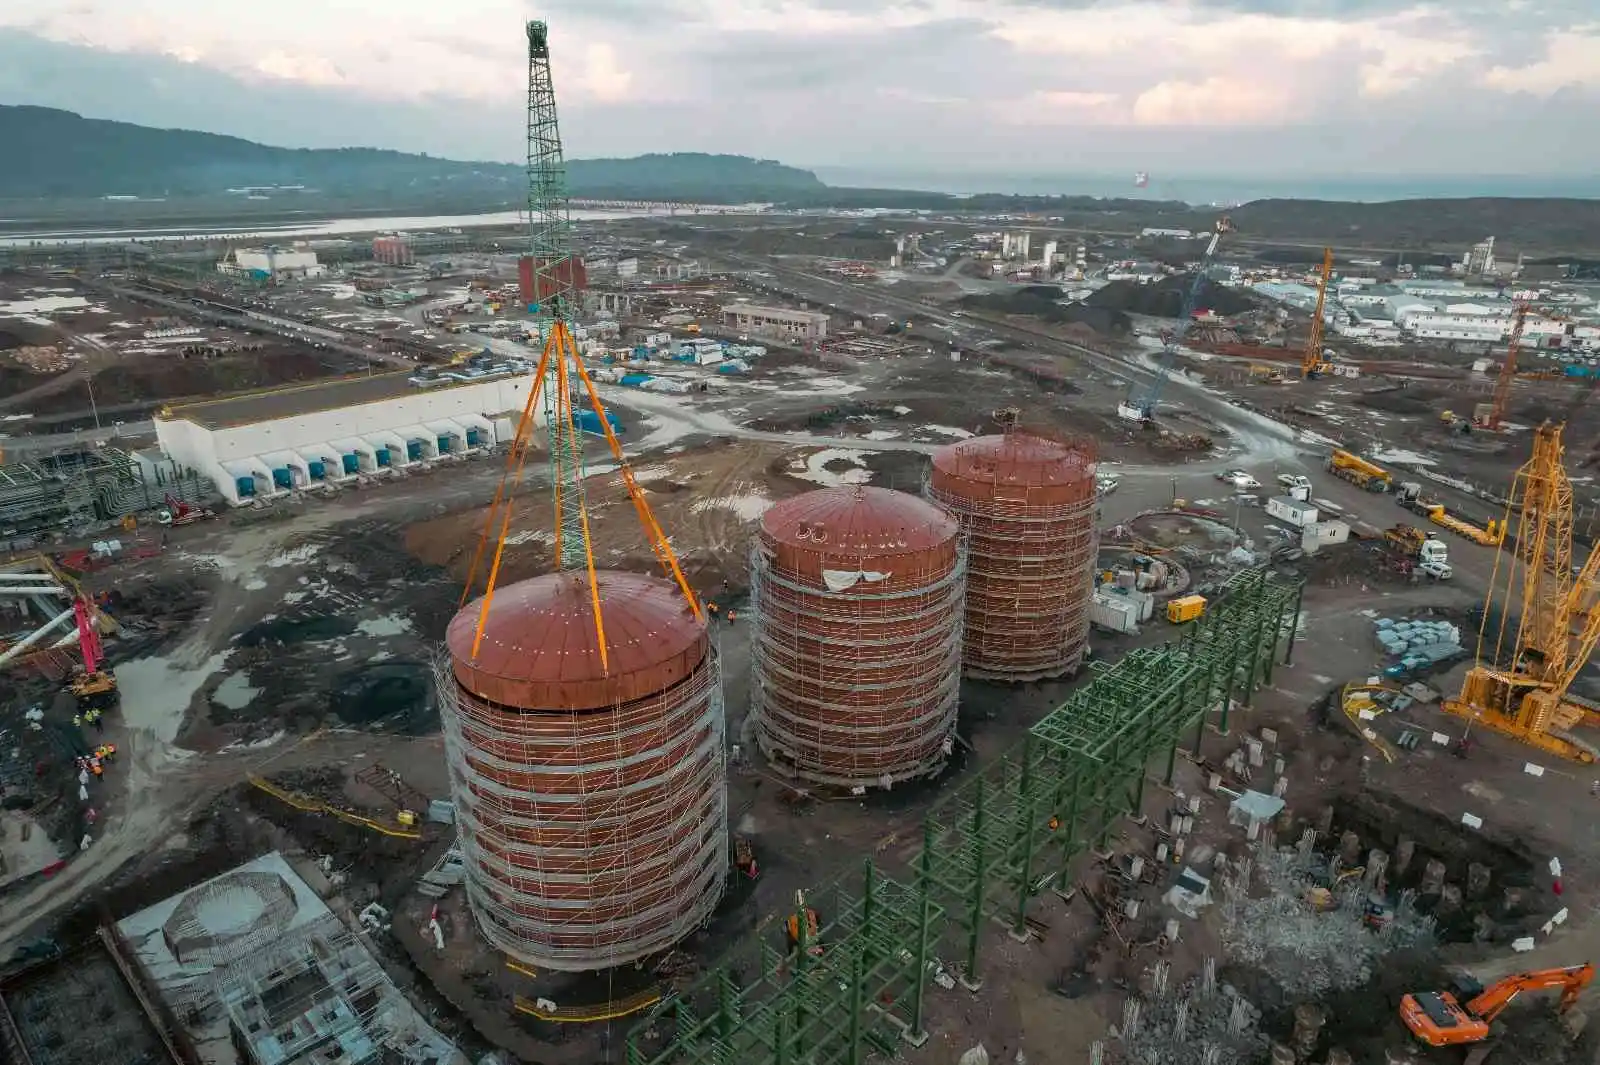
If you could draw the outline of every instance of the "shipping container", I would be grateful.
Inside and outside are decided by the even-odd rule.
[[[1110,632],[1121,634],[1131,634],[1138,631],[1137,606],[1125,598],[1114,593],[1096,592],[1092,598],[1089,611],[1089,618],[1091,625]]]
[[[1316,522],[1318,518],[1317,507],[1307,502],[1284,496],[1278,496],[1269,500],[1266,508],[1268,515],[1298,527],[1303,528]]]

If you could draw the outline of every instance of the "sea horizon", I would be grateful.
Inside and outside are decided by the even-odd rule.
[[[1030,174],[987,172],[896,171],[837,166],[811,166],[817,177],[832,187],[856,187],[936,192],[962,196],[979,194],[1048,195],[1183,201],[1195,205],[1235,204],[1264,199],[1294,199],[1365,203],[1415,199],[1495,197],[1600,199],[1600,175],[1367,175],[1341,176],[1313,175],[1273,177],[1147,172],[1147,185],[1138,186],[1135,173]]]

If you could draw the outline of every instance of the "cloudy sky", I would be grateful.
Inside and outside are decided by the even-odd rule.
[[[463,158],[519,158],[526,17],[549,20],[567,153],[581,157],[678,150],[721,151],[883,172],[1118,172],[1135,169],[1272,175],[1413,173],[1600,174],[1600,3],[1591,0],[957,0],[468,0],[460,6],[425,0],[0,0],[0,102],[58,106],[97,117],[223,132],[291,146],[375,145]]]

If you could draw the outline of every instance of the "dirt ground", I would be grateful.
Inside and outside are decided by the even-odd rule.
[[[229,329],[85,288],[70,276],[43,278],[37,274],[0,273],[0,414],[7,415],[6,432],[58,432],[93,424],[96,409],[104,422],[143,420],[163,401],[294,383],[354,372],[364,367],[348,356]],[[146,335],[181,330],[175,335]]]
[[[101,791],[91,843],[51,879],[0,887],[0,942],[8,946],[47,930],[68,941],[90,929],[103,899],[131,910],[277,846],[331,862],[349,909],[377,899],[396,914],[392,936],[378,938],[387,965],[447,1032],[475,1051],[506,1045],[523,1061],[561,1065],[617,1062],[626,1021],[577,1029],[538,1022],[510,1009],[515,995],[595,1003],[654,977],[682,983],[813,885],[870,853],[892,874],[915,855],[922,815],[948,784],[1008,749],[1082,679],[1010,688],[968,682],[961,693],[962,754],[938,783],[865,800],[799,801],[753,760],[735,767],[729,786],[732,829],[754,843],[763,874],[753,883],[736,878],[713,923],[658,972],[625,971],[576,981],[528,980],[482,947],[458,890],[439,903],[448,946],[440,953],[419,932],[432,903],[412,888],[449,842],[438,827],[401,842],[322,814],[299,812],[246,782],[251,775],[390,824],[401,803],[355,778],[379,762],[405,779],[412,805],[449,791],[428,669],[461,591],[502,466],[492,458],[365,489],[170,531],[157,557],[121,562],[86,577],[130,631],[110,648],[124,698],[104,733],[121,752]],[[1392,503],[1316,472],[1328,446],[1410,449],[1455,475],[1499,484],[1525,447],[1444,434],[1436,409],[1468,405],[1469,389],[1343,380],[1272,386],[1217,376],[1211,392],[1171,385],[1168,424],[1216,440],[1214,449],[1177,452],[1114,418],[1136,351],[1076,357],[1015,347],[953,360],[930,338],[922,354],[816,365],[791,355],[688,396],[601,388],[623,423],[636,477],[697,589],[742,608],[750,536],[765,506],[819,485],[868,483],[917,492],[936,448],[992,426],[996,408],[1018,407],[1026,424],[1093,438],[1123,487],[1102,502],[1102,527],[1202,557],[1198,581],[1222,572],[1214,556],[1239,545],[1262,549],[1290,536],[1256,505],[1232,498],[1213,473],[1237,463],[1268,484],[1276,472],[1312,471],[1320,498],[1383,527],[1405,516]],[[1392,959],[1370,983],[1328,995],[1325,1039],[1370,1062],[1409,1041],[1393,1015],[1396,997],[1466,970],[1483,977],[1590,958],[1600,934],[1592,915],[1600,853],[1588,771],[1555,764],[1532,776],[1528,750],[1486,735],[1465,760],[1428,741],[1390,760],[1323,705],[1330,692],[1381,667],[1370,617],[1439,611],[1460,618],[1480,600],[1493,555],[1452,540],[1453,585],[1410,584],[1365,544],[1296,562],[1309,580],[1295,664],[1233,719],[1230,736],[1207,735],[1203,764],[1181,762],[1174,791],[1203,802],[1193,842],[1237,860],[1250,849],[1207,781],[1246,735],[1277,729],[1291,808],[1277,839],[1289,844],[1305,826],[1358,834],[1362,850],[1416,841],[1412,879],[1431,857],[1459,884],[1475,862],[1490,869],[1490,887],[1442,919],[1440,947]],[[1221,906],[1181,920],[1178,942],[1154,946],[1170,914],[1158,900],[1180,869],[1153,861],[1179,795],[1150,787],[1145,822],[1121,825],[1111,857],[1083,863],[1074,897],[1041,900],[1039,935],[1019,944],[997,927],[985,936],[984,990],[933,989],[929,1006],[933,1046],[906,1059],[946,1062],[981,1041],[998,1062],[1081,1062],[1122,1018],[1125,1000],[1147,989],[1158,957],[1176,984],[1196,978],[1209,956],[1260,1009],[1263,1037],[1284,1038],[1294,1002],[1262,971],[1228,961]],[[593,442],[586,485],[598,563],[654,572],[655,565],[604,444]],[[534,458],[514,515],[502,583],[548,571],[553,543],[542,465]],[[1538,1001],[1509,1014],[1492,1065],[1580,1059]],[[717,627],[731,738],[743,740],[749,703],[748,628]],[[44,678],[10,680],[9,706],[49,705],[29,757],[61,760],[47,736],[70,734],[70,715]],[[38,824],[67,856],[80,836],[75,782],[53,763],[40,789],[58,796]],[[1420,705],[1378,727],[1392,741],[1403,726],[1457,738],[1462,722]],[[1173,637],[1159,621],[1132,638],[1094,637],[1102,658]],[[1142,917],[1110,927],[1089,899],[1139,897]],[[1178,497],[1211,511],[1210,519],[1163,514]],[[1125,884],[1128,858],[1147,861],[1150,878]],[[1235,417],[1244,404],[1272,413],[1282,425]],[[1545,868],[1558,855],[1566,873],[1558,899]],[[1564,904],[1571,918],[1547,935],[1537,928]],[[1535,951],[1513,954],[1510,940],[1534,928]]]

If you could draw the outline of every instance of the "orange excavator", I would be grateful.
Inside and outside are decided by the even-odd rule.
[[[1401,1019],[1417,1038],[1433,1048],[1476,1043],[1488,1038],[1493,1020],[1523,991],[1559,988],[1563,991],[1558,1008],[1564,1012],[1574,1005],[1581,992],[1594,978],[1596,970],[1592,962],[1578,966],[1540,970],[1510,976],[1482,990],[1463,1005],[1451,992],[1420,992],[1403,996],[1399,1010]]]

